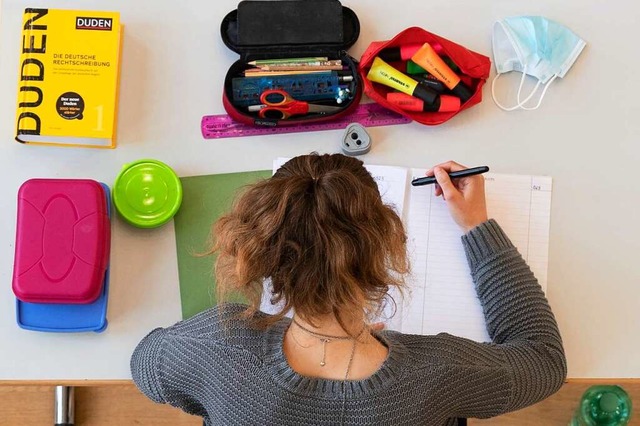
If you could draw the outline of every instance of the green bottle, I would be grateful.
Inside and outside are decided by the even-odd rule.
[[[621,387],[612,385],[597,385],[589,388],[583,395],[579,405],[569,426],[624,426],[628,424],[631,414],[631,401],[627,393]]]

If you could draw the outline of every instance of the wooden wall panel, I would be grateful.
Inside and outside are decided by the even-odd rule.
[[[474,419],[469,421],[469,426],[567,426],[575,410],[582,395],[587,388],[595,384],[616,384],[622,386],[630,395],[633,405],[631,425],[640,425],[640,380],[577,380],[570,380],[555,394],[549,398],[533,406],[512,413],[486,420],[478,420]]]
[[[32,426],[52,425],[54,416],[54,388],[50,386],[16,385],[0,385],[0,425],[5,426],[16,426],[21,425]]]
[[[124,382],[77,382],[75,391],[76,405],[76,425],[81,426],[201,426],[202,421],[196,417],[187,415],[176,409],[151,402],[138,391],[132,383]],[[523,410],[487,420],[469,420],[469,426],[566,426],[582,394],[590,385],[604,383],[621,385],[627,390],[635,403],[631,425],[640,425],[640,380],[570,380],[560,391],[545,401]],[[53,424],[54,389],[51,383],[38,382],[32,383],[24,382],[0,382],[0,426],[39,426]]]
[[[168,406],[154,403],[141,394],[132,383],[124,384],[93,386],[79,386],[75,388],[76,426],[125,426],[129,425],[144,426],[202,426],[202,419],[185,414],[181,411]],[[37,385],[0,385],[0,426],[44,426],[53,424],[54,412],[54,387]]]

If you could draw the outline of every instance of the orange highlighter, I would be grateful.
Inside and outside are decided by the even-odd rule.
[[[427,42],[412,56],[411,60],[419,65],[445,84],[450,90],[464,102],[466,102],[473,95],[473,91],[461,81],[460,77],[454,72],[451,69]]]

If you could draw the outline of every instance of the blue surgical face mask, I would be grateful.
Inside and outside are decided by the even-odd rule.
[[[502,109],[508,111],[518,109],[533,110],[539,107],[550,84],[558,77],[564,77],[586,45],[585,41],[566,27],[543,17],[535,16],[518,16],[504,19],[496,22],[493,29],[493,52],[497,73],[492,83],[492,96],[496,104]],[[517,105],[510,107],[505,107],[497,101],[495,94],[495,83],[500,75],[513,71],[521,72],[522,76],[517,96]],[[526,74],[538,79],[534,89],[525,99],[521,100],[521,92]],[[532,107],[523,106],[533,97],[541,85],[545,86],[536,105]]]

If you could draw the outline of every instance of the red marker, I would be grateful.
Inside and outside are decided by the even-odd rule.
[[[433,104],[428,104],[418,98],[399,92],[391,92],[387,94],[387,101],[395,105],[404,110],[419,112],[454,112],[460,110],[460,99],[454,96],[448,95],[440,95]]]
[[[422,47],[424,43],[415,43],[413,44],[407,44],[405,45],[387,48],[379,52],[377,56],[384,60],[386,62],[395,62],[406,61],[412,58]],[[439,54],[442,54],[442,46],[438,43],[430,43],[431,47]]]

